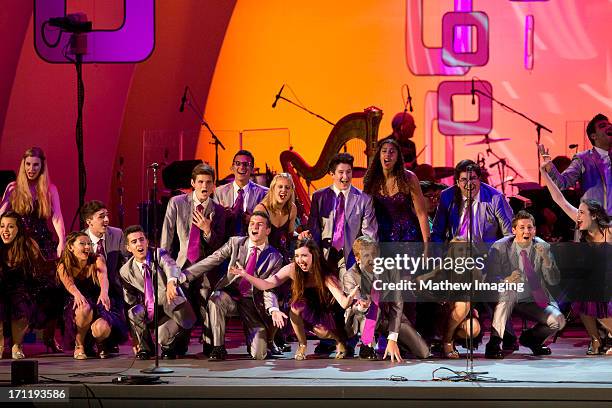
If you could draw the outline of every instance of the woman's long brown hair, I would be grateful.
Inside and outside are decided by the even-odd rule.
[[[78,260],[69,248],[73,246],[78,238],[83,236],[89,238],[87,234],[83,232],[78,231],[76,232],[71,232],[66,238],[66,245],[58,262],[58,267],[57,269],[58,275],[65,274],[65,277],[73,281],[77,277],[85,274],[85,278],[91,278],[96,285],[100,286],[96,271],[96,262],[98,255],[94,253],[90,254],[88,258],[85,266],[81,268]],[[63,265],[63,271],[59,266]]]
[[[389,144],[396,149],[398,156],[396,163],[391,171],[391,175],[396,177],[395,178],[399,191],[405,194],[409,195],[411,191],[407,172],[404,167],[404,161],[399,143],[393,137],[388,137],[379,141],[377,150],[371,163],[366,172],[364,179],[364,192],[371,195],[383,193],[384,195],[388,195],[386,184],[381,161],[381,152],[384,145]]]
[[[296,249],[307,247],[312,256],[312,263],[310,271],[308,273],[312,275],[321,305],[330,304],[332,300],[331,295],[325,284],[326,275],[321,261],[322,257],[318,246],[313,239],[308,238],[298,241]],[[306,279],[306,274],[294,260],[295,279],[293,279],[291,287],[292,296],[291,301],[294,302],[303,299]]]

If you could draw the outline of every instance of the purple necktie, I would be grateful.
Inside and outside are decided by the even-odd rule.
[[[256,270],[257,254],[258,248],[257,246],[253,246],[246,265],[245,272],[250,275],[254,276]],[[239,285],[239,289],[242,297],[249,297],[251,290],[252,285],[247,279],[241,278]]]
[[[148,322],[154,320],[155,301],[153,289],[152,279],[152,275],[150,267],[145,263],[143,263],[144,281],[145,306],[147,311]]]
[[[371,303],[365,317],[365,322],[361,337],[362,344],[369,345],[373,343],[374,335],[377,321],[379,305],[379,294],[372,284],[370,295],[371,299]]]
[[[467,235],[469,224],[469,217],[470,215],[468,211],[468,202],[469,201],[465,200],[464,214],[463,219],[458,232],[457,236],[460,237],[466,237],[467,239]]]
[[[336,203],[335,216],[335,225],[333,235],[332,245],[335,249],[339,251],[344,248],[344,235],[345,213],[345,199],[344,195],[341,191],[337,197]]]
[[[200,228],[192,222],[190,230],[188,243],[187,258],[191,264],[195,263],[199,259],[200,251]],[[204,207],[200,204],[196,207],[196,211],[202,213]]]
[[[103,238],[98,241],[96,250],[96,254],[99,255],[104,256],[102,257],[106,258],[104,247],[104,240]]]
[[[548,304],[548,298],[545,294],[540,284],[540,280],[536,274],[531,261],[528,256],[527,252],[524,248],[521,252],[521,256],[523,263],[523,270],[526,276],[535,302],[539,307],[546,308]]]
[[[235,229],[236,235],[241,235],[242,231],[242,219],[244,203],[244,189],[238,189],[237,196],[232,208],[231,212],[235,221]]]

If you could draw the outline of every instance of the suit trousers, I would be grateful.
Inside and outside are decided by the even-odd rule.
[[[209,315],[214,346],[224,346],[227,316],[238,316],[242,321],[245,332],[247,344],[250,344],[251,355],[254,359],[261,360],[265,359],[267,355],[267,331],[266,326],[259,314],[252,297],[233,299],[227,292],[221,291],[215,291],[211,296],[208,303]]]
[[[173,311],[172,316],[168,316],[164,311],[163,307],[158,307],[158,314],[159,336],[158,342],[163,348],[175,346],[173,343],[178,336],[186,333],[192,326],[196,318],[192,308],[188,302],[184,302]],[[143,304],[137,304],[128,310],[128,318],[132,333],[136,337],[136,341],[140,349],[151,352],[150,347],[152,343],[148,326],[153,322],[147,322],[146,310]]]
[[[519,314],[528,319],[537,322],[530,331],[534,341],[541,345],[550,336],[554,334],[565,326],[565,317],[555,305],[550,304],[545,308],[540,307],[534,302],[517,302],[517,296],[516,292],[506,292],[503,301],[498,302],[495,308],[492,321],[491,336],[495,336],[503,338],[507,323],[513,311],[516,310]]]
[[[400,328],[398,334],[398,345],[411,351],[414,356],[418,358],[427,358],[430,354],[428,345],[421,336],[406,318],[402,318]],[[384,318],[378,322],[376,329],[377,332],[387,333],[389,323],[388,319]],[[360,333],[363,333],[365,322],[365,315],[355,316],[355,323],[358,324]]]

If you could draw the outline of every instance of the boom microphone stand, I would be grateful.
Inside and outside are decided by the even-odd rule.
[[[155,365],[150,368],[142,369],[141,372],[148,374],[165,374],[175,372],[171,369],[166,367],[159,367],[159,341],[158,310],[159,306],[158,301],[158,274],[159,268],[157,230],[157,175],[159,164],[157,163],[152,163],[149,167],[151,168],[153,173],[152,210],[152,247],[147,249],[148,250],[152,251],[153,268],[152,269],[152,283],[154,291],[154,302],[155,306],[154,313],[155,339]]]
[[[208,123],[204,119],[203,113],[201,112],[199,108],[192,103],[193,94],[190,88],[187,85],[185,95],[183,100],[181,104],[181,109],[178,110],[183,113],[184,107],[185,102],[195,115],[196,115],[201,126],[204,126],[210,133],[214,141],[209,144],[215,144],[215,162],[216,184],[219,185],[220,176],[219,173],[219,147],[226,151],[225,147],[210,127]],[[191,97],[187,97],[188,94]]]
[[[522,117],[530,122],[536,126],[537,140],[536,144],[538,161],[538,168],[539,170],[541,159],[539,151],[539,147],[541,140],[541,131],[542,129],[552,133],[550,129],[538,122],[530,118],[524,114],[510,107],[504,103],[494,98],[493,96],[483,92],[478,89],[473,88],[472,93],[482,95],[491,100],[495,102],[502,107]],[[541,184],[541,173],[538,171],[538,184]],[[472,79],[472,87],[474,81]]]

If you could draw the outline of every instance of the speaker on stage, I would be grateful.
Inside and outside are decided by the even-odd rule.
[[[26,384],[38,384],[38,360],[16,360],[11,362],[11,385],[16,386]]]

